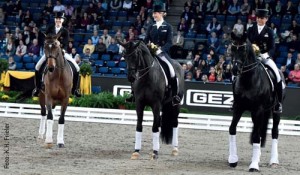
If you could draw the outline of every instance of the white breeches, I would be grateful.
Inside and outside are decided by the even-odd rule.
[[[165,56],[160,56],[162,57],[158,57],[167,64],[169,68],[170,72],[171,79],[172,78],[176,77],[175,76],[175,72],[174,68]]]
[[[270,69],[273,69],[274,74],[275,72],[277,82],[280,82],[281,81],[281,77],[279,73],[279,70],[274,62],[271,58],[267,59],[262,59],[262,62],[270,67],[272,68]]]
[[[72,63],[75,67],[78,73],[80,69],[80,68],[73,58],[67,53],[65,53],[64,56],[65,59],[71,62],[72,62]],[[42,65],[46,60],[45,54],[43,54],[43,55],[39,61],[37,63],[35,67],[36,70],[38,71],[41,67]]]

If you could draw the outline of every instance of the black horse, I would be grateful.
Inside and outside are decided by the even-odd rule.
[[[259,171],[259,165],[261,150],[260,151],[261,146],[264,147],[266,139],[268,124],[271,113],[273,117],[272,140],[272,147],[270,165],[278,165],[278,153],[277,148],[278,140],[278,127],[280,120],[280,114],[274,113],[274,107],[277,102],[275,89],[273,85],[276,85],[276,80],[273,72],[269,69],[266,70],[254,52],[252,44],[247,39],[246,35],[238,36],[232,33],[232,41],[230,53],[231,53],[233,65],[233,73],[236,77],[233,83],[233,93],[234,97],[233,110],[233,116],[229,131],[230,135],[229,154],[229,165],[233,167],[237,166],[238,160],[236,142],[236,127],[242,115],[245,111],[250,111],[253,123],[253,127],[250,139],[250,142],[253,146],[252,162],[249,167],[249,171]]]
[[[151,159],[158,159],[159,141],[159,127],[161,127],[160,137],[164,143],[168,144],[172,143],[173,147],[172,155],[178,155],[177,145],[178,147],[178,125],[179,105],[173,106],[171,98],[171,90],[168,90],[167,83],[167,79],[163,71],[159,62],[156,57],[153,57],[145,43],[141,41],[133,41],[125,43],[118,41],[125,49],[124,56],[125,60],[127,63],[128,75],[128,79],[133,79],[135,80],[132,86],[134,92],[137,116],[135,150],[130,159],[138,159],[140,155],[139,152],[141,148],[141,140],[143,125],[142,127],[143,117],[143,113],[146,106],[151,106],[154,117],[152,129],[153,135],[153,152]],[[176,61],[172,61],[176,75],[179,81],[179,94],[182,98],[184,89],[184,73],[180,64]]]

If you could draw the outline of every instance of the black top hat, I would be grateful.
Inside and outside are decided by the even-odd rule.
[[[164,4],[159,4],[161,5],[154,5],[153,10],[153,12],[166,12],[166,9]]]
[[[256,14],[257,17],[268,17],[269,10],[265,9],[257,9]]]
[[[61,18],[65,19],[65,13],[61,12],[57,12],[55,15],[55,18]]]

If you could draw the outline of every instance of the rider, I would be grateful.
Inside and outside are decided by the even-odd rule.
[[[167,64],[170,71],[170,74],[171,78],[170,83],[172,90],[172,97],[173,95],[172,101],[173,105],[177,105],[180,103],[181,99],[178,95],[178,82],[177,78],[175,74],[175,70],[170,62],[171,58],[168,55],[169,50],[172,45],[172,39],[173,35],[172,26],[164,20],[164,16],[166,15],[166,11],[164,3],[159,5],[154,5],[153,9],[153,13],[152,15],[154,19],[155,23],[148,28],[147,31],[146,36],[144,40],[146,44],[151,43],[157,46],[158,48],[157,50],[155,49],[154,48],[156,57]],[[133,101],[133,96],[132,96],[126,100],[128,101]]]
[[[276,65],[272,59],[272,54],[274,53],[275,49],[275,45],[274,34],[271,28],[266,25],[266,23],[268,20],[268,15],[269,11],[266,9],[257,9],[256,15],[257,19],[257,23],[256,23],[251,27],[249,28],[247,32],[247,36],[249,40],[252,44],[256,44],[259,47],[260,51],[260,59],[261,57],[263,63],[269,66],[273,71],[275,73],[277,82],[276,89],[278,99],[278,103],[275,108],[274,112],[278,113],[282,113],[282,104],[283,92],[284,86],[280,75],[279,70]]]
[[[51,34],[57,34],[58,32],[62,32],[59,38],[58,39],[63,49],[67,47],[68,46],[69,38],[69,31],[65,28],[63,27],[63,23],[65,19],[65,14],[61,12],[57,12],[55,16],[55,25],[51,26],[47,29],[45,33],[46,35]],[[35,68],[35,88],[33,91],[33,96],[38,96],[42,84],[41,82],[42,76],[42,72],[40,72],[40,69],[42,65],[46,60],[45,55],[43,55],[36,65]],[[79,78],[79,72],[80,68],[76,63],[74,59],[68,54],[64,52],[64,58],[72,63],[76,69],[76,70],[73,74],[73,81],[72,94],[78,97],[82,96],[81,95],[77,89],[77,86]]]

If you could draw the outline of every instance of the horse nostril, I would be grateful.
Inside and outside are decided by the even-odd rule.
[[[55,71],[54,70],[54,68],[52,67],[47,69],[51,72]]]

